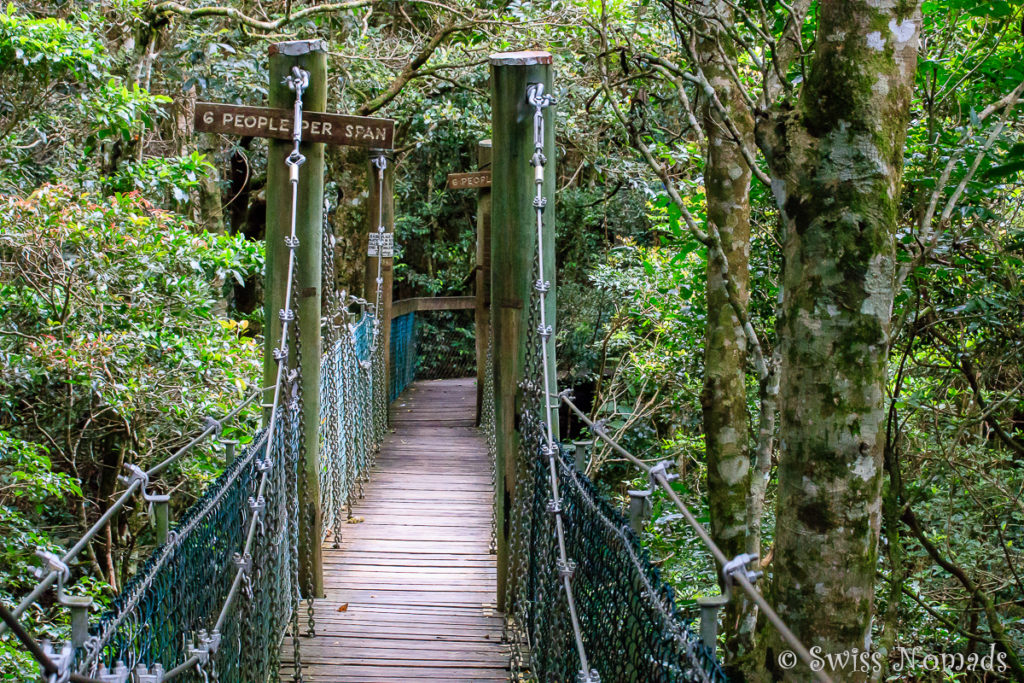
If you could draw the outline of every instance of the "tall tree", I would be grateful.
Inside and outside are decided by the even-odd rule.
[[[918,1],[852,0],[820,4],[815,45],[806,83],[796,104],[760,122],[756,133],[770,163],[773,188],[784,226],[783,299],[779,322],[781,359],[779,484],[776,543],[771,594],[780,615],[804,642],[831,653],[863,648],[870,642],[879,531],[887,351],[895,284],[895,235],[905,141],[921,25]],[[774,632],[767,632],[764,664],[774,676],[781,676],[775,657],[787,647]],[[842,674],[844,680],[862,680],[866,672],[849,669]]]
[[[705,370],[701,400],[705,441],[711,536],[728,557],[734,557],[746,551],[747,533],[747,500],[750,476],[749,421],[746,392],[747,345],[744,331],[727,291],[726,277],[732,278],[739,306],[746,310],[749,298],[750,194],[751,173],[740,147],[754,148],[754,119],[729,71],[738,69],[735,42],[720,27],[733,25],[733,12],[729,4],[720,0],[706,0],[698,7],[702,20],[697,22],[694,43],[698,64],[719,101],[720,109],[704,94],[701,115],[706,144],[704,174],[707,220],[720,237],[721,250],[710,250],[707,262],[707,321],[704,356]],[[744,599],[737,593],[727,608],[724,621],[727,625],[726,660],[732,661],[743,650],[737,625],[742,618]]]

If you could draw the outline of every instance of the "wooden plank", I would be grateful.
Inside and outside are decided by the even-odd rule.
[[[466,310],[473,309],[475,305],[475,296],[461,296],[459,297],[416,297],[393,302],[391,313],[392,319],[411,312],[418,311],[455,310]]]

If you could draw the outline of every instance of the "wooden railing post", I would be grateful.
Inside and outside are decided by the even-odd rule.
[[[551,92],[552,56],[546,52],[517,52],[492,55],[490,59],[492,80],[492,177],[491,284],[496,447],[496,493],[497,597],[499,610],[506,610],[506,590],[519,578],[510,572],[510,523],[515,504],[515,479],[520,467],[516,426],[521,394],[519,387],[527,344],[536,343],[537,330],[527,329],[534,281],[533,269],[537,246],[534,168],[529,164],[534,152],[533,109],[527,101],[527,85],[543,82],[546,92]],[[545,197],[551,198],[544,216],[546,226],[554,225],[555,168],[554,130],[548,109],[545,142],[546,163],[543,187]],[[543,246],[546,272],[541,275],[553,285],[547,297],[547,322],[554,326],[554,230],[548,229]],[[552,336],[550,359],[554,363]]]
[[[301,346],[301,378],[304,453],[299,465],[299,557],[300,587],[305,598],[323,596],[321,540],[321,494],[319,484],[320,368],[321,348],[321,273],[324,149],[323,143],[302,143],[300,150],[307,160],[299,168],[298,201],[296,211],[296,232],[299,242],[296,254],[296,289],[293,293],[293,306],[297,312],[297,323],[288,344],[290,351],[289,365],[294,366],[296,349]],[[279,343],[281,330],[279,311],[284,307],[289,251],[284,239],[290,234],[292,193],[288,169],[284,162],[294,146],[291,141],[271,139],[268,143],[267,183],[264,386],[274,385],[277,369],[273,354]],[[296,95],[284,81],[295,65],[309,72],[309,85],[303,96],[303,110],[326,111],[327,89],[327,51],[323,40],[278,42],[269,49],[269,106],[292,109]]]
[[[489,186],[479,188],[477,206],[477,240],[475,294],[475,327],[477,383],[476,424],[480,426],[483,407],[487,352],[489,343],[490,325],[490,271],[491,191]],[[490,169],[492,153],[491,140],[481,140],[478,145],[478,170]]]
[[[371,150],[369,154],[369,193],[367,217],[367,231],[369,235],[379,234],[379,227],[383,224],[386,240],[393,240],[395,211],[394,202],[394,176],[392,155],[382,150]],[[391,251],[383,251],[378,247],[375,255],[368,255],[372,252],[368,246],[364,278],[364,299],[376,305],[378,266],[380,260],[381,292],[380,309],[377,313],[381,326],[380,330],[384,367],[384,388],[390,387],[390,347],[393,276],[393,256]],[[377,161],[382,156],[386,161],[386,165],[382,170]],[[383,184],[380,176],[383,172]]]

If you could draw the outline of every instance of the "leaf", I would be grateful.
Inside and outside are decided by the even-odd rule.
[[[346,612],[348,609],[349,603],[342,603],[337,609],[338,612]]]

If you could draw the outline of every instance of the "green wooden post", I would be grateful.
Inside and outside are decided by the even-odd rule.
[[[296,347],[301,344],[301,376],[304,453],[299,465],[299,560],[300,586],[305,597],[323,597],[322,557],[320,540],[322,515],[318,467],[319,460],[321,271],[324,147],[323,143],[302,143],[300,150],[307,160],[300,167],[296,227],[299,246],[296,252],[296,283],[292,306],[297,312],[297,324],[292,329],[289,364],[294,367]],[[285,238],[289,233],[292,205],[291,186],[285,160],[294,145],[290,141],[271,139],[268,143],[267,189],[264,386],[272,386],[276,377],[276,364],[271,354],[280,340],[279,310],[283,307],[286,287],[288,255]],[[303,96],[303,110],[325,111],[327,95],[327,51],[323,40],[278,42],[269,48],[269,106],[292,109],[296,95],[284,82],[294,65],[310,72],[309,85]]]
[[[394,235],[394,177],[393,158],[390,152],[379,150],[371,150],[369,154],[369,193],[367,217],[367,234],[377,234],[380,225],[384,225],[384,233]],[[376,303],[376,292],[379,260],[381,269],[382,285],[379,319],[381,323],[381,340],[384,368],[383,377],[384,384],[383,391],[387,392],[390,385],[390,345],[393,274],[393,256],[367,256],[365,263],[364,290],[364,298],[371,303]],[[383,187],[379,180],[379,169],[374,161],[383,154],[387,162],[383,175]]]
[[[490,187],[484,187],[479,190],[477,205],[477,239],[475,293],[475,330],[477,377],[477,385],[476,424],[480,426],[483,406],[487,351],[489,343],[490,309],[490,271],[491,193]],[[478,145],[478,170],[488,170],[491,165],[492,149],[491,140],[481,140]]]
[[[510,574],[509,542],[511,514],[514,509],[516,473],[520,466],[518,454],[519,439],[515,429],[521,394],[518,385],[522,375],[526,346],[537,342],[537,331],[526,328],[535,277],[533,272],[537,246],[534,169],[529,163],[534,152],[533,109],[527,101],[527,86],[532,83],[544,83],[546,93],[552,90],[552,55],[546,52],[517,52],[491,55],[493,160],[492,177],[491,285],[496,431],[496,522],[498,578],[498,610],[506,610],[506,588],[519,578]],[[549,107],[545,112],[545,153],[547,157],[543,187],[544,195],[550,200],[544,215],[546,229],[544,243],[545,278],[552,286],[547,298],[547,323],[555,326],[554,217],[555,168],[553,112]],[[554,336],[549,339],[549,360],[554,363]]]

